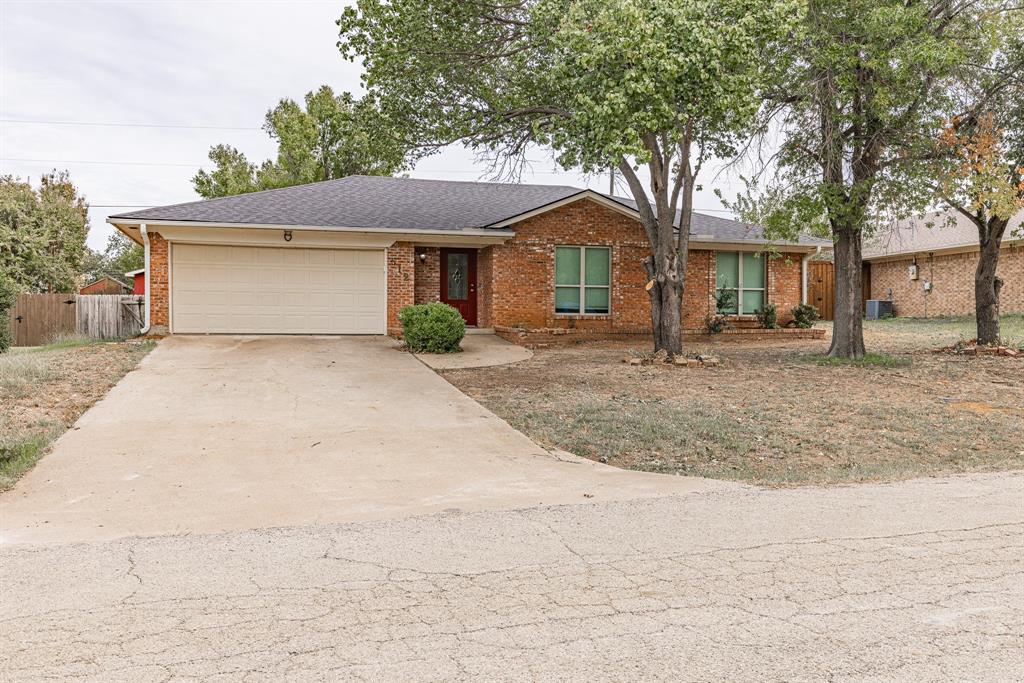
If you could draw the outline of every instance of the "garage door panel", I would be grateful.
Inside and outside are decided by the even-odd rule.
[[[385,327],[385,260],[383,251],[349,250],[174,244],[172,248],[172,323],[174,332],[334,334],[381,334]]]

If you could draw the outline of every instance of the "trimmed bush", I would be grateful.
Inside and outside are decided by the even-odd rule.
[[[446,304],[435,302],[426,304],[407,306],[401,309],[398,316],[403,329],[404,340],[409,349],[415,352],[440,353],[452,353],[460,350],[460,344],[465,334],[465,322],[458,310]]]
[[[778,327],[777,322],[777,308],[775,304],[767,303],[760,310],[756,311],[758,321],[761,327],[765,329],[775,329]]]
[[[12,331],[9,322],[9,311],[13,307],[17,297],[17,292],[15,284],[5,272],[0,271],[0,353],[6,352],[10,347],[12,343]]]
[[[819,313],[813,305],[807,304],[801,304],[791,309],[796,327],[806,329],[813,327],[814,323],[820,319]]]

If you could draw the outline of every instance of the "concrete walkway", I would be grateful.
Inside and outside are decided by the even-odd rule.
[[[1024,680],[1024,475],[1010,473],[859,486],[696,494],[655,499],[432,516],[351,524],[50,546],[0,547],[0,676],[8,682],[41,680],[158,681],[663,681],[1007,682]]]
[[[739,487],[705,480],[628,472],[587,461],[554,457],[383,338],[178,336],[166,339],[76,424],[13,490],[0,495],[0,539],[3,543],[87,541],[127,536],[208,532],[390,518],[452,510],[475,510],[609,500]]]
[[[486,367],[516,363],[527,360],[533,356],[533,352],[527,348],[511,343],[492,333],[493,334],[467,334],[461,344],[462,352],[450,354],[414,354],[423,362],[430,367],[438,370]]]

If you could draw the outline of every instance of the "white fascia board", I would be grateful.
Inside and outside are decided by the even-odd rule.
[[[689,243],[697,248],[706,249],[727,249],[735,251],[762,251],[765,246],[773,246],[782,252],[814,252],[819,249],[831,248],[831,245],[813,245],[779,242],[761,239],[739,240],[705,239],[696,239],[691,237]]]
[[[403,235],[422,235],[492,237],[506,239],[514,237],[516,232],[510,230],[480,229],[441,230],[433,229],[406,229],[330,226],[318,226],[271,224],[212,222],[132,219],[108,219],[107,222],[123,230],[126,227],[144,224],[148,226],[162,226],[214,228],[266,229],[300,231],[353,232],[393,234],[398,240]]]

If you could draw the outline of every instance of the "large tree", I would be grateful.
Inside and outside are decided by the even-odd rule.
[[[997,274],[1002,243],[1012,218],[1024,209],[1024,19],[1019,12],[1008,12],[1003,17],[1000,48],[989,62],[976,65],[957,86],[955,105],[959,111],[946,122],[937,136],[935,172],[937,193],[946,204],[972,222],[978,231],[979,257],[974,283],[977,339],[979,343],[992,345],[1000,343],[999,297],[1003,282]]]
[[[79,194],[67,173],[54,171],[42,177],[37,190],[28,183],[12,176],[0,177],[0,267],[20,291],[52,292],[73,291],[76,287],[81,264],[86,252],[85,242],[88,231],[88,206],[84,197]]]
[[[746,131],[757,108],[756,90],[774,64],[774,46],[801,13],[800,0],[709,0],[684,2],[662,0],[362,0],[339,19],[342,54],[363,61],[365,84],[392,120],[402,122],[406,142],[425,155],[459,140],[495,161],[500,169],[518,170],[532,146],[550,147],[561,166],[590,172],[611,167],[621,172],[632,192],[651,251],[642,263],[648,274],[654,348],[672,357],[681,352],[681,309],[686,272],[692,200],[701,166],[713,156],[727,156]]]
[[[109,276],[124,281],[125,273],[142,269],[144,265],[144,255],[143,248],[122,233],[115,231],[108,239],[103,252],[89,250],[84,258],[82,268],[82,274],[90,281],[98,279],[104,276]]]
[[[192,179],[196,192],[206,198],[224,196],[333,179],[355,174],[370,175],[390,175],[404,167],[406,151],[374,101],[369,98],[356,99],[347,91],[337,95],[326,85],[305,95],[305,108],[291,99],[284,99],[266,114],[264,130],[279,144],[276,159],[265,161],[259,166],[251,162],[236,148],[223,144],[212,147],[208,156],[215,166],[212,171],[200,170]]]
[[[875,227],[922,209],[934,197],[928,189],[934,182],[924,161],[934,157],[933,128],[938,112],[948,110],[952,82],[971,64],[984,64],[993,49],[992,28],[998,16],[991,0],[810,0],[802,34],[784,47],[789,66],[778,83],[766,92],[765,130],[781,136],[781,148],[770,160],[770,181],[748,208],[776,237],[789,236],[796,230],[816,226],[833,237],[835,266],[834,328],[829,356],[860,359],[865,353],[862,326],[862,238]]]

